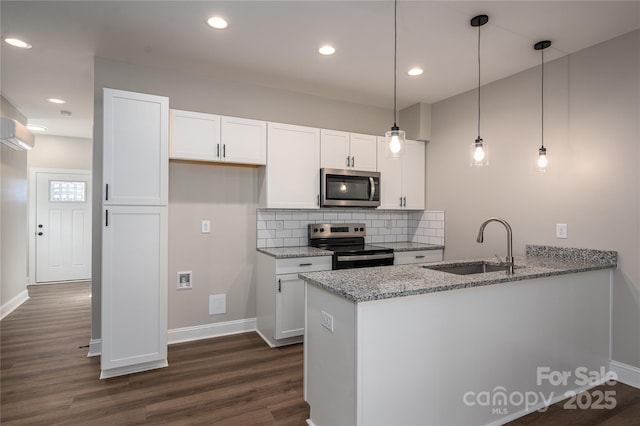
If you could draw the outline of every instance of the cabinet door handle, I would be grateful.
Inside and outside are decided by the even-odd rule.
[[[278,292],[281,292],[281,279],[278,279]]]
[[[217,144],[216,158],[217,156],[219,159],[220,155],[220,144]]]
[[[223,144],[223,158],[226,158],[226,144]]]
[[[108,182],[105,186],[105,200],[108,201],[109,199],[109,186]]]
[[[403,207],[406,207],[406,197],[403,197]]]
[[[350,156],[347,156],[346,164],[347,168],[350,166]]]
[[[355,166],[355,158],[353,155],[351,158],[351,167],[354,168]]]
[[[425,255],[416,255],[415,257],[416,259],[420,259],[425,258]]]
[[[108,227],[109,225],[109,212],[107,208],[105,216],[105,226]]]
[[[299,266],[301,267],[312,266],[312,263],[300,263]]]
[[[404,206],[403,205],[403,200],[401,196],[400,198],[400,207]]]
[[[317,198],[317,205],[320,206],[320,196],[318,193]]]

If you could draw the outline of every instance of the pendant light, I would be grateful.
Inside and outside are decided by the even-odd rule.
[[[470,144],[470,165],[477,167],[487,166],[489,164],[488,151],[488,144],[481,139],[480,132],[480,122],[481,100],[481,93],[480,54],[480,27],[484,25],[488,22],[489,18],[487,15],[478,15],[471,19],[470,23],[472,27],[478,27],[478,135],[475,141]]]
[[[390,158],[399,159],[403,153],[405,145],[405,132],[399,129],[397,122],[397,0],[394,0],[394,105],[393,110],[394,118],[393,116],[394,123],[390,130],[385,133],[387,145],[387,154]]]
[[[545,49],[551,46],[551,41],[547,40],[543,40],[534,44],[534,49],[541,51],[541,131],[542,129],[541,138],[541,146],[538,151],[537,168],[539,172],[545,172],[548,165],[547,151],[544,145],[544,49]]]

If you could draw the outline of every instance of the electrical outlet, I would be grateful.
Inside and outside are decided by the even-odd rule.
[[[203,234],[210,233],[211,221],[209,220],[202,220],[201,225],[201,231]]]
[[[567,224],[556,224],[556,238],[563,239],[567,239],[568,237],[568,231]]]
[[[323,311],[321,311],[321,325],[326,328],[330,331],[333,332],[333,316]]]
[[[386,229],[391,230],[393,227],[393,221],[391,220],[387,220],[386,219],[385,224]]]

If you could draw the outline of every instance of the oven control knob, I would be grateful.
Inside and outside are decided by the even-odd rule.
[[[320,228],[320,232],[324,232],[324,228]]]
[[[314,232],[318,232],[318,228],[314,228],[313,231]]]

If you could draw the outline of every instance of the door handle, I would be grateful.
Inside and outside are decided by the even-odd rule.
[[[220,155],[220,144],[217,144],[216,151],[216,157],[218,157],[219,159]]]
[[[223,158],[226,158],[226,144],[223,144]]]
[[[43,234],[43,232],[38,232],[37,234],[38,236],[42,236]]]
[[[109,183],[105,184],[105,200],[108,201],[109,199],[109,184],[107,184]]]
[[[278,279],[278,292],[281,292],[281,279]]]
[[[370,185],[370,190],[369,199],[371,202],[374,198],[375,192],[375,181],[373,177],[369,177]]]
[[[346,163],[348,164],[346,164],[348,168],[350,165],[350,156],[347,156],[347,160]]]
[[[353,155],[351,158],[351,167],[354,168],[355,166],[355,158]]]
[[[407,196],[403,197],[403,206],[406,207],[406,197]]]
[[[39,223],[38,228],[43,228],[43,226],[44,225],[40,224]]]

